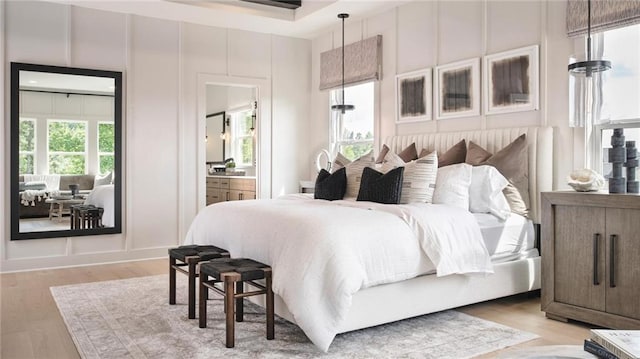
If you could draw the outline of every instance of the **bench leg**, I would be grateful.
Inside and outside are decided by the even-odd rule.
[[[195,319],[195,303],[196,281],[196,263],[190,261],[188,267],[189,267],[188,282],[188,319]]]
[[[169,259],[169,304],[173,306],[176,302],[176,270],[174,266],[176,265],[176,259],[171,257]]]
[[[204,275],[200,272],[199,279],[199,328],[206,328],[207,324],[207,299],[208,287],[204,286],[204,282],[208,280],[208,275]]]
[[[266,273],[265,272],[266,291],[267,289],[266,298],[267,326],[267,339],[270,340],[274,339],[274,295],[272,289],[272,274],[270,271]]]
[[[224,280],[225,290],[226,316],[226,348],[234,348],[234,341],[235,337],[234,332],[235,328],[234,315],[234,281],[227,277]]]
[[[235,313],[236,311],[236,321],[238,322],[242,322],[243,320],[243,298],[237,298],[235,302],[236,308]],[[239,294],[243,293],[243,288],[244,282],[240,281],[236,283],[236,293]]]

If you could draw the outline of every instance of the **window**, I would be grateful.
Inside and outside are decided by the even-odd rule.
[[[339,111],[331,111],[331,120],[330,139],[332,151],[334,155],[340,152],[350,160],[354,160],[372,150],[374,142],[374,82],[368,82],[363,84],[347,87],[345,89],[345,103],[355,105],[355,110],[346,112],[344,115]],[[341,103],[341,89],[331,90],[330,99],[330,106]]]
[[[48,144],[48,161],[50,174],[86,174],[87,125],[86,121],[56,120],[48,120],[48,132],[47,136]]]
[[[98,166],[100,174],[105,174],[113,171],[114,167],[114,142],[115,138],[114,129],[114,124],[111,122],[98,122],[98,154],[99,166]]]
[[[632,120],[640,121],[640,25],[634,25],[604,32],[604,58],[612,62],[612,69],[603,73],[603,101],[602,118],[613,121]]]
[[[610,61],[612,65],[611,69],[603,73],[603,83],[602,88],[603,100],[600,123],[594,129],[591,136],[587,130],[588,141],[592,155],[590,159],[591,166],[594,170],[600,171],[607,179],[611,171],[611,166],[608,162],[608,150],[611,146],[610,139],[614,128],[623,128],[626,141],[636,141],[636,146],[640,146],[640,25],[634,25],[603,32],[603,58]]]
[[[233,140],[231,141],[232,145],[232,156],[237,166],[244,167],[249,167],[254,165],[254,139],[252,131],[254,127],[251,109],[234,112],[230,112]]]
[[[19,174],[35,174],[35,159],[36,135],[35,120],[31,119],[21,118],[19,123]]]

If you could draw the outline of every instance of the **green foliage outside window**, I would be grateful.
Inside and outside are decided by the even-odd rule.
[[[112,155],[101,155],[99,156],[100,174],[105,174],[113,171],[114,167],[114,156]]]
[[[251,137],[245,137],[241,139],[241,148],[242,160],[241,162],[245,164],[251,164],[253,159],[253,138]]]
[[[20,154],[19,157],[19,166],[20,174],[34,174],[34,156],[31,154]]]
[[[98,152],[105,152],[114,153],[114,142],[115,138],[114,129],[114,125],[111,123],[98,123]]]
[[[86,167],[85,161],[86,143],[86,130],[87,126],[85,122],[79,122],[51,121],[48,125],[48,148],[49,152],[60,152],[58,153],[49,155],[49,174],[84,174]],[[64,152],[74,152],[77,154],[64,154]]]
[[[34,152],[35,150],[35,121],[31,120],[20,120],[19,125],[19,166],[20,174],[33,174],[35,170]],[[21,153],[26,152],[28,153]]]
[[[85,155],[72,155],[58,154],[49,155],[49,174],[85,174]]]
[[[358,158],[367,153],[373,149],[373,142],[368,142],[366,143],[359,143],[341,146],[340,152],[347,158],[352,161]]]
[[[86,136],[86,123],[82,122],[60,122],[57,121],[49,123],[48,139],[49,141],[49,151],[58,152],[85,152]]]
[[[20,120],[19,129],[19,151],[26,151],[30,152],[34,151],[35,147],[35,122],[31,120]]]

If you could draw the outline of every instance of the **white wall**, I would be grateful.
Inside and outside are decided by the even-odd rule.
[[[125,84],[124,99],[124,225],[122,234],[114,235],[10,241],[9,224],[10,205],[6,199],[0,211],[2,235],[0,259],[0,271],[7,271],[165,256],[167,247],[176,246],[183,238],[199,208],[198,189],[198,150],[204,147],[197,136],[200,121],[197,117],[197,77],[202,74],[214,74],[267,81],[271,86],[270,98],[262,99],[269,118],[273,117],[273,126],[264,128],[275,132],[260,135],[275,139],[267,158],[272,167],[264,171],[269,194],[297,191],[298,180],[308,172],[302,161],[292,154],[292,147],[306,141],[308,105],[309,101],[310,41],[235,30],[188,24],[43,2],[3,1],[0,5],[0,21],[3,31],[0,40],[0,54],[3,60],[4,100],[1,106],[6,119],[0,133],[3,139],[0,198],[9,198],[9,93],[8,89],[9,65],[11,61],[123,71]],[[287,161],[286,172],[275,168],[283,161]]]
[[[574,168],[583,166],[581,131],[568,128],[568,75],[566,66],[574,44],[566,36],[566,1],[496,1],[492,0],[442,1],[416,1],[398,7],[393,11],[363,19],[348,19],[345,26],[345,43],[349,43],[378,34],[383,34],[383,77],[377,86],[379,101],[376,115],[377,137],[383,140],[389,135],[530,126],[554,126],[555,134],[554,188],[565,187],[565,176]],[[534,111],[404,124],[395,125],[395,75],[526,46],[540,45],[540,110]],[[310,132],[314,134],[308,146],[313,150],[306,160],[309,179],[315,176],[312,155],[322,148],[328,148],[328,91],[318,91],[320,53],[340,45],[341,30],[336,20],[336,28],[312,41],[312,83]]]

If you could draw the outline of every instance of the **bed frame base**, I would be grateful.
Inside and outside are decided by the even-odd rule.
[[[494,275],[453,275],[442,277],[434,275],[426,275],[403,281],[366,288],[354,294],[350,311],[339,332],[342,333],[427,314],[534,290],[540,289],[540,257],[534,257],[504,263],[494,264]],[[295,324],[294,318],[280,297],[275,295],[275,311],[277,315]],[[247,298],[255,303],[264,307],[264,298]]]

